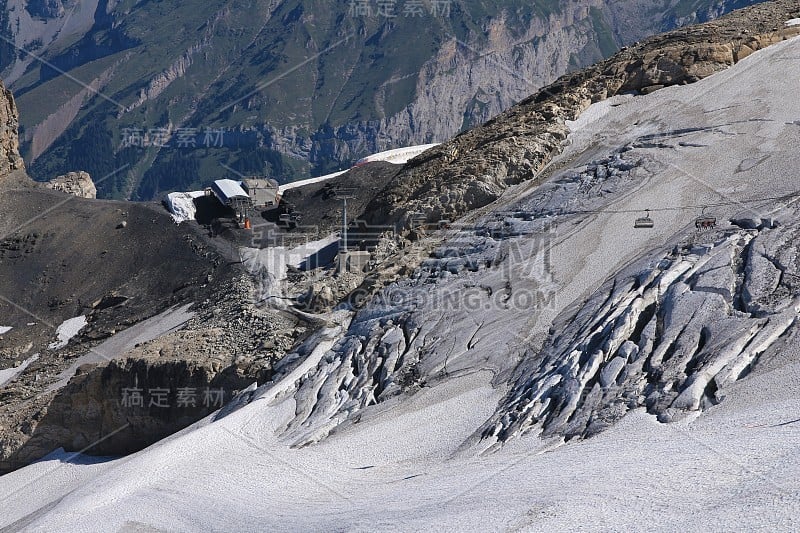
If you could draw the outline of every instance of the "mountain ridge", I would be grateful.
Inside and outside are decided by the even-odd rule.
[[[569,129],[566,123],[577,119],[589,105],[617,95],[631,92],[645,94],[671,85],[691,83],[732,66],[757,50],[799,34],[800,27],[784,25],[785,21],[800,16],[800,9],[792,1],[779,1],[749,7],[715,21],[654,37],[627,48],[595,66],[567,75],[484,124],[461,134],[412,160],[365,209],[361,216],[370,223],[408,227],[409,216],[423,216],[429,220],[455,220],[471,210],[490,204],[508,187],[535,178],[563,148]]]
[[[18,6],[9,14],[21,26],[12,43],[21,50],[6,71],[23,110],[22,147],[32,175],[39,180],[82,169],[94,176],[107,176],[127,163],[129,170],[100,185],[100,197],[151,199],[166,190],[195,188],[227,171],[221,164],[241,173],[265,173],[284,181],[344,168],[361,157],[388,148],[439,141],[485,121],[568,70],[595,62],[619,46],[663,30],[665,26],[710,18],[749,1],[696,2],[691,9],[641,0],[616,3],[573,1],[553,7],[547,2],[534,3],[532,16],[515,0],[487,7],[473,2],[447,2],[450,18],[434,16],[427,4],[422,17],[356,17],[344,7],[326,4],[268,1],[233,3],[213,2],[183,14],[178,24],[173,13],[187,8],[151,2],[55,2],[49,12],[61,14],[54,19],[23,18],[20,3],[6,0]],[[176,138],[166,146],[151,138],[163,130],[189,132],[182,147]],[[222,146],[205,144],[205,132],[224,131]],[[56,74],[59,69],[93,89],[87,90]],[[42,56],[48,65],[38,64],[34,57]]]

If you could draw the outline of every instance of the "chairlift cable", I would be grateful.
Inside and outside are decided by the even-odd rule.
[[[700,205],[694,205],[650,208],[646,211],[655,212],[681,211],[701,209],[734,205],[755,204],[769,201],[784,200],[800,197],[800,192],[796,192],[790,194],[773,197],[765,197],[751,200],[731,201],[712,203],[708,203]],[[565,211],[559,214],[565,215],[572,214],[601,214],[605,213],[612,214],[622,214],[641,213],[644,209],[629,209],[623,210],[601,209],[595,210],[579,210]]]

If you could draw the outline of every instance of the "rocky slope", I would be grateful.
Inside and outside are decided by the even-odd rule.
[[[255,383],[263,383],[271,377],[273,366],[297,340],[306,336],[307,322],[291,315],[258,311],[251,297],[253,287],[247,278],[222,279],[191,311],[173,308],[152,318],[130,324],[117,324],[114,333],[100,331],[103,318],[101,311],[90,314],[90,323],[73,342],[64,348],[44,350],[9,383],[0,386],[0,472],[12,471],[40,458],[59,448],[97,455],[123,455],[135,452],[180,430],[227,405],[237,394]],[[21,341],[12,336],[0,344],[0,356],[5,355],[9,347]],[[109,307],[104,313],[120,321],[124,312]],[[30,353],[15,355],[18,360]]]
[[[130,163],[131,175],[114,177],[100,184],[100,196],[151,199],[162,191],[195,187],[226,172],[222,164],[244,173],[266,173],[283,180],[342,167],[367,154],[394,147],[442,140],[492,117],[567,71],[596,62],[624,45],[676,26],[709,19],[753,1],[733,0],[684,2],[573,0],[561,3],[504,1],[489,4],[471,1],[394,3],[394,18],[373,3],[366,3],[368,12],[357,12],[354,3],[271,1],[233,3],[217,1],[196,5],[156,2],[67,2],[33,8],[30,3],[7,0],[8,54],[0,54],[5,78],[19,98],[23,113],[23,151],[33,175],[40,180],[80,168],[99,179]]]
[[[566,76],[495,118],[415,158],[393,180],[364,210],[363,218],[374,224],[394,224],[407,228],[410,215],[424,214],[429,221],[454,220],[473,209],[487,205],[498,198],[507,187],[536,178],[564,147],[569,130],[567,122],[575,120],[589,105],[617,95],[630,93],[646,94],[667,86],[692,83],[729,67],[759,49],[800,34],[800,26],[786,27],[785,22],[800,15],[797,3],[786,0],[749,7],[716,21],[655,37],[620,51],[611,58],[588,69]]]
[[[0,212],[0,370],[0,472],[18,468],[60,447],[78,450],[110,431],[107,425],[130,419],[128,427],[95,453],[127,453],[145,446],[188,425],[230,400],[234,392],[268,376],[272,365],[305,332],[305,321],[288,315],[256,316],[246,309],[253,283],[225,257],[231,251],[208,239],[197,227],[177,226],[159,205],[94,200],[94,184],[86,172],[74,172],[39,185],[28,178],[17,150],[17,111],[11,94],[0,86],[0,111],[5,129],[0,137]],[[138,380],[144,389],[172,387],[162,406],[137,412],[120,404],[121,389],[135,386]],[[176,404],[176,389],[217,390],[222,399],[203,406],[201,396],[191,406]],[[175,328],[185,329],[178,335],[149,343]],[[77,328],[62,335],[65,324],[77,322]]]

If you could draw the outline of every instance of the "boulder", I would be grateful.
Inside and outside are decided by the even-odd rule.
[[[97,189],[89,174],[83,171],[71,172],[61,175],[45,183],[45,187],[55,190],[74,195],[83,198],[95,199],[97,195]]]

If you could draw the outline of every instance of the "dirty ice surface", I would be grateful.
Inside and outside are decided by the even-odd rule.
[[[73,361],[73,363],[59,375],[59,380],[49,386],[46,392],[51,392],[65,386],[81,365],[93,363],[101,363],[125,357],[126,353],[132,349],[138,344],[147,342],[160,336],[178,329],[195,314],[188,310],[193,304],[183,304],[185,305],[170,308],[155,316],[138,323],[115,334]]]

